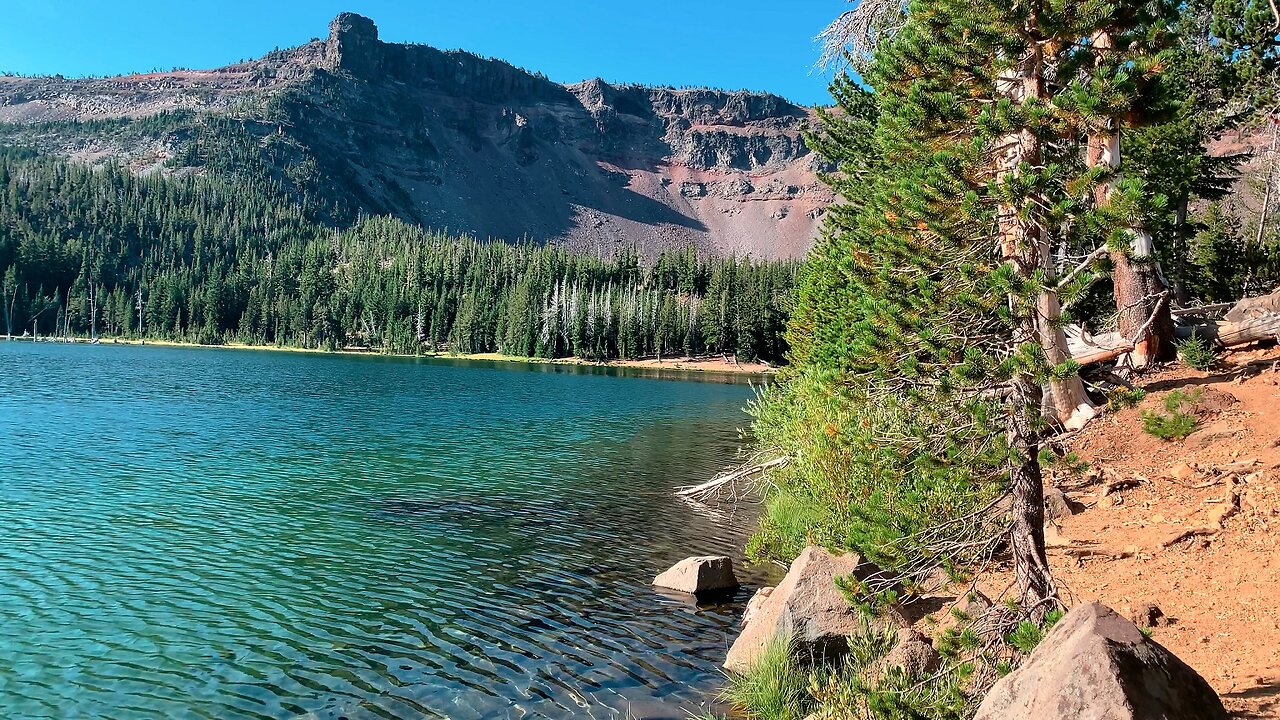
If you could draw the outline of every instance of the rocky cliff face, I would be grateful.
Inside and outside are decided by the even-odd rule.
[[[566,87],[501,61],[423,46],[382,43],[372,20],[345,13],[334,20],[328,37],[254,61],[206,71],[178,71],[104,79],[0,78],[0,143],[33,145],[86,162],[121,161],[139,172],[260,172],[345,212],[388,213],[425,225],[509,240],[525,238],[605,251],[633,243],[648,252],[693,243],[707,251],[775,258],[800,256],[815,238],[819,215],[832,198],[816,178],[818,163],[799,135],[809,112],[773,95],[612,85],[596,79]]]

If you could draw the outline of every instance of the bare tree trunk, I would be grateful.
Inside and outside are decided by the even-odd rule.
[[[5,306],[6,330],[7,337],[12,338],[13,334],[13,324],[12,315],[16,301],[17,288],[15,284],[8,302]]]
[[[1174,253],[1175,260],[1174,275],[1172,286],[1172,298],[1178,307],[1185,307],[1192,301],[1187,286],[1187,276],[1188,268],[1187,257],[1189,252],[1188,241],[1188,231],[1189,197],[1185,194],[1180,198],[1176,214],[1174,240],[1175,244]]]
[[[89,296],[90,310],[90,342],[97,342],[96,322],[97,316],[97,309],[98,289],[90,282]]]
[[[1255,242],[1259,246],[1261,246],[1269,216],[1276,165],[1277,137],[1277,120],[1273,117],[1270,122],[1272,127],[1271,141],[1264,187],[1264,195]]]
[[[1165,301],[1168,290],[1155,255],[1153,237],[1142,224],[1127,227],[1131,240],[1129,249],[1111,251],[1112,277],[1120,333],[1136,346],[1129,356],[1133,367],[1145,368],[1158,361],[1171,358],[1173,351],[1173,326],[1169,303]],[[1121,118],[1108,118],[1105,127],[1095,128],[1088,139],[1086,163],[1090,167],[1107,167],[1113,172],[1095,188],[1095,200],[1100,207],[1110,203],[1121,179]],[[1104,31],[1096,34],[1092,42],[1096,51],[1104,53],[1115,47],[1110,34]]]

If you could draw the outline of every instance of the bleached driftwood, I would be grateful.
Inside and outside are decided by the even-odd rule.
[[[1178,326],[1174,333],[1181,338],[1188,338],[1194,335],[1198,337],[1214,341],[1222,347],[1228,348],[1268,339],[1280,338],[1280,313],[1243,320],[1239,322],[1228,322],[1206,321],[1194,324]]]
[[[1222,314],[1234,307],[1236,303],[1229,302],[1181,308],[1172,308],[1170,312],[1174,318],[1190,316],[1206,316],[1210,315],[1217,316]]]
[[[1280,315],[1280,288],[1267,295],[1243,299],[1238,302],[1225,314],[1223,319],[1230,323],[1243,323],[1247,321]]]
[[[713,495],[723,487],[755,476],[770,470],[784,466],[790,461],[789,457],[784,456],[761,463],[747,465],[721,475],[707,482],[698,485],[680,488],[676,492],[676,496],[700,498]]]
[[[1207,319],[1178,326],[1174,331],[1179,337],[1186,338],[1193,335],[1214,341],[1222,347],[1228,348],[1267,339],[1280,338],[1280,289],[1267,295],[1242,299],[1230,307],[1221,320]],[[1209,306],[1216,309],[1221,306]]]

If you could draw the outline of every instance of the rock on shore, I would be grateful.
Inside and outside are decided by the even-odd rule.
[[[981,705],[975,720],[1226,720],[1227,715],[1217,695],[1204,679],[1165,648],[1144,635],[1134,624],[1097,602],[1074,608],[1056,625],[1020,668],[996,683]]]
[[[833,659],[848,651],[848,637],[864,632],[863,619],[835,585],[836,577],[850,576],[863,581],[880,572],[879,568],[855,554],[833,555],[821,547],[808,547],[796,558],[782,582],[769,592],[761,591],[751,601],[743,630],[729,651],[723,667],[733,672],[744,672],[752,666],[772,640],[779,637],[790,637],[799,656],[817,662]],[[887,621],[875,620],[873,626]]]

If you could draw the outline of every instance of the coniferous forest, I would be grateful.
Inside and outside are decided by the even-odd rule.
[[[356,348],[411,354],[426,352],[501,353],[524,357],[604,359],[723,353],[749,360],[780,361],[787,349],[783,335],[798,263],[702,257],[692,248],[643,259],[634,249],[603,257],[552,246],[490,242],[429,231],[387,217],[359,217],[340,230],[322,221],[331,209],[259,175],[237,174],[227,179],[204,176],[138,176],[114,165],[91,169],[19,149],[0,152],[0,273],[7,334],[137,337],[209,344],[240,343],[322,349]]]

